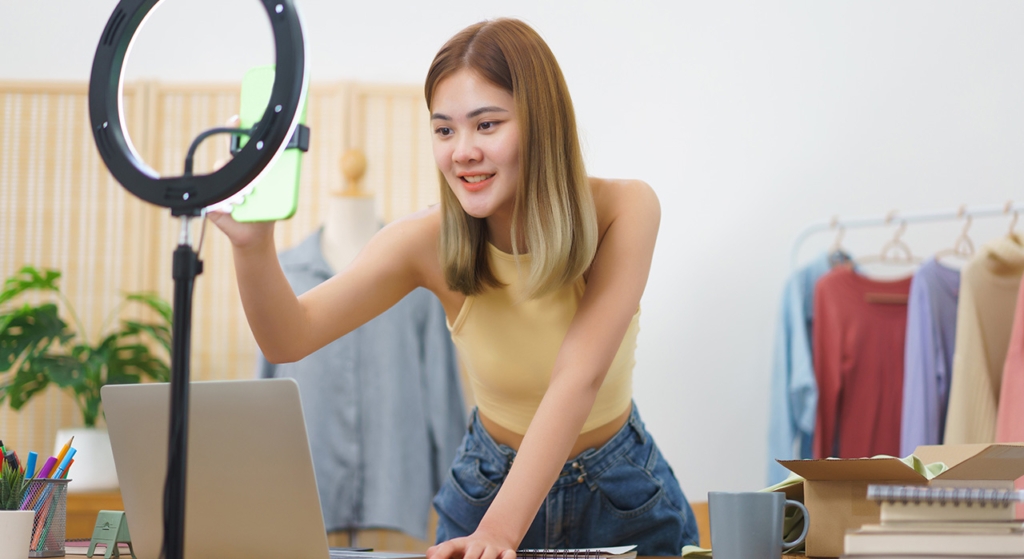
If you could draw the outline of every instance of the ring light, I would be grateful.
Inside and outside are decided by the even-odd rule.
[[[292,0],[260,0],[268,14],[276,46],[276,72],[269,103],[263,117],[254,127],[249,141],[224,167],[208,175],[163,177],[146,165],[130,141],[125,122],[122,99],[124,66],[137,32],[160,0],[121,0],[106,24],[94,58],[89,87],[89,107],[92,130],[99,153],[107,167],[120,184],[137,197],[156,205],[171,208],[174,215],[198,215],[201,209],[228,198],[259,178],[288,145],[301,117],[300,104],[307,87],[306,57],[301,26]]]
[[[190,170],[194,147],[214,130],[201,133],[189,150],[183,176],[163,178],[145,164],[132,144],[126,129],[123,107],[123,69],[136,34],[160,0],[120,0],[104,29],[94,58],[89,87],[89,107],[92,130],[99,153],[110,172],[128,191],[147,202],[169,208],[181,221],[181,241],[174,253],[172,264],[174,291],[171,350],[170,405],[171,412],[168,441],[168,465],[164,488],[164,525],[161,557],[168,559],[184,559],[191,323],[193,287],[196,276],[202,272],[202,262],[190,243],[189,220],[204,213],[202,209],[231,197],[261,177],[288,146],[301,118],[300,106],[307,90],[305,49],[300,23],[292,0],[261,0],[269,16],[276,47],[275,75],[269,102],[260,121],[251,130],[243,131],[251,140],[222,168],[208,175],[194,176]]]

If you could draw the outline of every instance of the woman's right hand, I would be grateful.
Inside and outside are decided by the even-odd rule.
[[[206,215],[219,229],[225,233],[234,247],[239,248],[246,248],[264,243],[273,242],[274,230],[274,221],[260,222],[238,222],[226,211],[212,211]]]
[[[207,216],[218,228],[226,234],[233,246],[243,248],[266,242],[273,242],[274,222],[238,222],[230,215],[229,211],[210,211]],[[238,115],[234,115],[225,123],[225,127],[234,128],[240,127],[240,120]],[[224,166],[229,160],[221,159],[214,163],[213,170],[215,172]]]

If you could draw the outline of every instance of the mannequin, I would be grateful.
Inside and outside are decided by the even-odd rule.
[[[361,181],[366,169],[366,158],[358,149],[350,149],[341,156],[341,169],[345,182],[345,187],[340,190],[333,190],[328,201],[323,229],[321,235],[321,250],[326,261],[336,273],[346,268],[379,228],[373,195],[362,190]]]

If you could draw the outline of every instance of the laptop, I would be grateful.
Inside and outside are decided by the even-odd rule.
[[[297,384],[292,378],[254,380],[193,382],[190,387],[190,413],[184,556],[226,559],[250,559],[254,557],[287,557],[297,559],[325,559],[341,557],[416,558],[424,555],[349,552],[329,550]],[[165,383],[104,385],[101,394],[121,492],[134,549],[139,559],[159,559],[163,535],[163,490],[166,470],[170,387]]]

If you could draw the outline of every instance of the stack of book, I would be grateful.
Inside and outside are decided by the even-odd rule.
[[[1012,489],[918,486],[869,485],[867,498],[880,503],[880,524],[870,524],[845,533],[843,558],[900,559],[950,559],[955,558],[1024,559],[1024,521],[1015,519],[1015,503],[1024,499],[1024,495]]]

